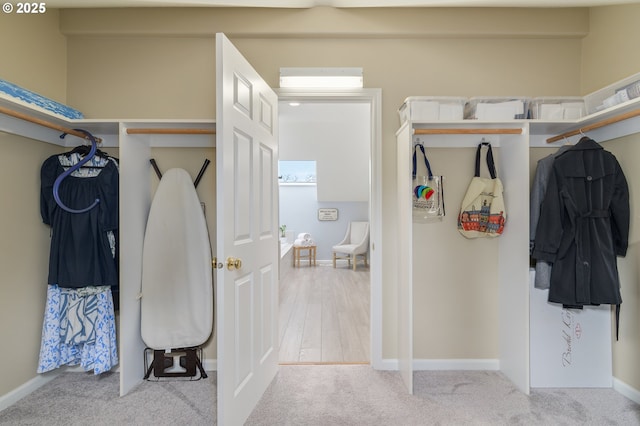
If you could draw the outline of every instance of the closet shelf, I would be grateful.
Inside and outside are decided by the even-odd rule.
[[[447,134],[517,134],[522,134],[522,128],[414,128],[414,135],[431,135],[438,134],[442,135]]]
[[[0,105],[0,113],[25,121],[54,130],[63,133],[76,136],[83,139],[89,139],[85,134],[81,132],[47,120],[29,115],[28,114],[10,109]],[[95,139],[99,143],[102,141],[99,137]]]
[[[640,111],[640,97],[589,115],[576,120],[566,121],[542,121],[530,120],[530,132],[532,136],[538,136],[532,145],[543,147],[550,143],[557,142],[572,136],[589,131],[591,137],[601,142],[635,133],[640,130],[640,114],[634,111]]]
[[[197,128],[128,128],[126,131],[127,134],[155,134],[178,135],[182,134],[203,135],[215,135],[216,133],[215,129]]]
[[[586,132],[604,127],[613,124],[635,117],[640,116],[640,109],[636,109],[631,111],[625,112],[610,118],[604,119],[591,124],[587,124],[575,130],[567,131],[561,134],[547,139],[547,143],[552,143],[573,136],[581,134],[584,132]]]
[[[70,119],[10,97],[0,94],[0,131],[61,146],[76,146],[79,142],[73,138],[60,138],[63,133],[73,135],[85,139],[85,135],[73,129],[83,129],[91,133],[101,142],[103,147],[117,147],[119,143],[119,134],[121,127],[127,135],[148,135],[152,137],[159,135],[158,140],[153,142],[152,146],[201,147],[208,147],[215,146],[215,136],[212,141],[211,135],[215,135],[215,120],[201,119],[94,119]],[[176,139],[173,135],[194,135],[186,139]]]
[[[524,135],[529,134],[529,146],[543,147],[550,143],[556,142],[581,133],[590,132],[589,136],[601,142],[640,132],[640,97],[632,100],[581,118],[576,120],[556,121],[528,120],[516,120],[501,122],[489,122],[474,120],[469,120],[445,122],[407,122],[413,129],[413,135],[417,137],[422,135],[495,135],[497,140],[499,135]],[[429,142],[430,145],[441,147],[458,147],[467,145],[471,142],[456,139],[444,138],[442,140]]]

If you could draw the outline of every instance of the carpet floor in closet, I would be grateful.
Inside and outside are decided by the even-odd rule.
[[[534,389],[529,396],[520,392],[501,373],[492,371],[424,371],[415,373],[415,394],[407,394],[398,372],[374,370],[367,365],[283,365],[245,425],[519,425],[640,425],[640,407],[612,389]],[[216,425],[216,374],[212,371],[208,379],[190,382],[143,382],[125,397],[118,397],[119,374],[108,373],[98,377],[83,373],[64,373],[0,413],[0,425]]]

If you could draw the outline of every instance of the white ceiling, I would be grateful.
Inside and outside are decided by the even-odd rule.
[[[48,0],[45,5],[50,8],[74,8],[115,7],[261,7],[284,8],[307,8],[322,6],[346,8],[367,7],[581,7],[602,6],[622,4],[640,3],[640,0]]]

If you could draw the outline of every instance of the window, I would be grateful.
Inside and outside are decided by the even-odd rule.
[[[289,161],[281,160],[279,163],[279,184],[316,184],[316,161]]]

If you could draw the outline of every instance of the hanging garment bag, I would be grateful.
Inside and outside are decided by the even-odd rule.
[[[416,223],[427,223],[444,217],[445,213],[442,176],[433,176],[431,169],[430,164],[426,156],[424,146],[420,144],[414,145],[413,162],[413,221]],[[425,165],[425,174],[417,174],[418,167],[417,154],[418,149],[420,149]]]
[[[478,146],[476,154],[475,173],[463,199],[458,219],[458,231],[467,238],[496,237],[502,234],[506,220],[506,214],[503,196],[503,186],[501,181],[497,176],[492,151],[491,144],[487,142],[481,142]],[[482,146],[487,146],[486,161],[491,178],[480,177],[480,161]]]

